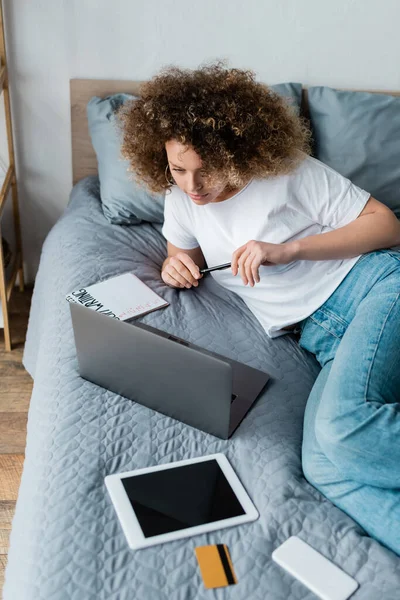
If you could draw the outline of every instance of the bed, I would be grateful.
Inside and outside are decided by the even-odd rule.
[[[23,363],[35,381],[29,411],[25,464],[12,529],[3,600],[133,600],[187,600],[194,599],[311,600],[315,596],[271,560],[272,551],[291,535],[297,535],[328,557],[360,583],[355,599],[399,598],[400,580],[400,558],[372,539],[349,517],[326,500],[303,477],[300,456],[304,405],[320,368],[312,356],[299,348],[292,334],[271,341],[240,298],[217,285],[211,278],[205,278],[197,290],[177,291],[165,286],[160,277],[160,268],[167,252],[160,224],[148,223],[125,228],[110,224],[102,213],[96,162],[87,131],[84,107],[91,96],[118,92],[137,93],[138,83],[74,80],[71,89],[74,186],[67,209],[45,240],[35,286]],[[272,380],[230,441],[221,440],[151,410],[79,378],[69,308],[64,296],[83,282],[89,284],[131,270],[171,304],[168,308],[146,315],[141,320],[206,348],[270,373]],[[104,485],[105,475],[217,452],[225,453],[259,511],[260,518],[252,523],[134,552],[129,549]],[[196,546],[224,542],[229,548],[239,585],[207,592],[202,584],[194,552]]]

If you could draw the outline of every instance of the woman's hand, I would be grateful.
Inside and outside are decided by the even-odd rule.
[[[175,288],[190,288],[193,286],[198,287],[198,279],[200,279],[204,276],[200,273],[199,266],[195,263],[189,255],[183,252],[180,252],[169,258],[164,262],[161,276],[164,282],[168,285]]]
[[[259,270],[259,265],[268,266],[279,264],[287,264],[295,260],[294,246],[288,243],[284,244],[275,244],[251,240],[239,248],[233,253],[231,263],[232,272],[235,276],[239,273],[245,286],[248,283],[253,287],[255,283],[260,281]]]

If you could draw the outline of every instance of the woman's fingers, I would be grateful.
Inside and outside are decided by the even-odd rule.
[[[260,281],[259,272],[260,261],[258,257],[251,252],[247,251],[242,254],[239,260],[238,265],[239,273],[243,281],[244,285],[248,284],[252,287]]]
[[[262,253],[260,247],[261,243],[254,240],[251,240],[236,250],[232,255],[231,263],[233,276],[239,273],[243,281],[244,285],[250,284],[252,287],[260,281],[259,272],[259,267],[262,261]]]
[[[189,285],[187,281],[177,272],[173,273],[164,271],[163,274],[163,279],[167,285],[174,287],[180,288],[184,288]]]
[[[259,265],[259,261],[254,254],[250,254],[247,259],[245,265],[245,270],[247,279],[250,286],[254,287],[255,283],[259,281],[258,270]]]
[[[178,282],[183,287],[189,288],[193,285],[198,285],[197,281],[192,285],[192,278],[190,273],[187,269],[183,268],[178,269],[170,264],[167,272],[170,278],[174,281]]]
[[[250,252],[249,250],[245,250],[241,255],[238,260],[238,272],[243,281],[244,285],[247,285],[248,281],[249,281],[248,276],[248,271],[246,263],[249,256],[250,256]]]
[[[184,272],[184,275],[192,285],[198,285],[197,280],[203,277],[200,271],[198,265],[188,255],[183,253],[178,253],[177,258],[183,265],[188,270]]]
[[[192,260],[189,256],[181,254],[170,258],[162,273],[162,278],[167,285],[180,288],[189,288],[193,286],[198,287],[198,281],[202,276],[197,265]]]
[[[237,275],[239,268],[239,260],[241,256],[247,248],[247,244],[245,244],[237,249],[237,250],[233,252],[231,260],[231,265],[232,273],[235,277]]]
[[[254,258],[250,266],[251,271],[253,279],[253,285],[260,282],[259,269],[260,264],[258,259],[254,257]]]

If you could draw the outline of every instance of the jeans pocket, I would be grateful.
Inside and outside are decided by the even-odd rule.
[[[300,347],[314,354],[322,367],[329,361],[333,359],[343,336],[349,324],[329,309],[324,306],[315,311],[312,315],[302,322],[301,335],[299,342]]]
[[[325,306],[322,307],[316,310],[309,318],[326,331],[336,338],[342,338],[349,324],[342,318]]]
[[[397,250],[393,248],[388,248],[390,249],[385,249],[381,250],[381,252],[387,254],[393,258],[400,262],[400,249],[398,250]]]

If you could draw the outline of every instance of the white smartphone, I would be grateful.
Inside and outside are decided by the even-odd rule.
[[[249,522],[257,519],[259,515],[256,509],[225,455],[219,453],[207,456],[189,459],[107,476],[105,482],[129,545],[134,550]]]
[[[320,598],[323,600],[347,600],[356,590],[359,587],[356,581],[325,557],[299,538],[294,535],[287,540],[272,553],[272,559],[306,586]]]

